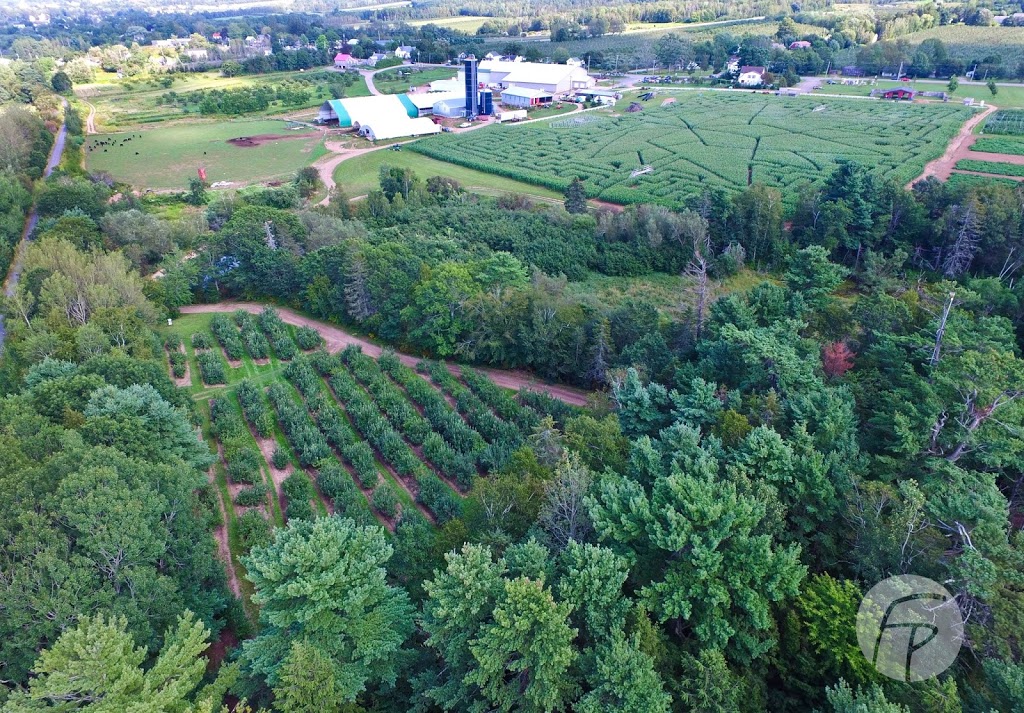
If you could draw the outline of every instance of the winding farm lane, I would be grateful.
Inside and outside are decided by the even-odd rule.
[[[473,367],[500,387],[518,390],[522,388],[544,394],[571,405],[584,407],[587,403],[588,392],[576,388],[545,383],[525,372]],[[363,352],[372,357],[379,357],[383,350],[381,346],[352,334],[334,325],[310,318],[284,307],[276,307],[283,321],[296,326],[308,326],[318,331],[325,341],[329,352],[337,352],[350,345],[360,346]],[[249,302],[220,302],[222,303],[189,305],[181,308],[181,313],[229,313],[241,309],[257,315],[267,305]],[[401,362],[413,368],[421,360],[416,357],[396,352]],[[449,370],[457,375],[458,367],[449,364]]]
[[[965,155],[969,150],[970,146],[976,139],[973,134],[973,129],[999,107],[990,104],[984,111],[972,117],[963,124],[959,132],[948,145],[943,155],[927,164],[920,175],[909,182],[905,188],[909,190],[917,182],[932,176],[942,181],[947,181],[952,174],[955,165],[960,158],[974,157]]]

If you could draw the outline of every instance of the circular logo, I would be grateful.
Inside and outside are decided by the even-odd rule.
[[[900,681],[915,682],[935,677],[947,669],[955,660],[963,643],[964,625],[957,602],[944,587],[930,579],[914,575],[901,575],[888,578],[875,585],[862,600],[857,617],[857,636],[860,647],[866,658],[881,674]]]

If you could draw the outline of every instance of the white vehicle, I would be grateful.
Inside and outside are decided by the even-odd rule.
[[[518,121],[526,119],[528,115],[526,109],[518,110],[499,112],[497,116],[499,123],[514,121]]]

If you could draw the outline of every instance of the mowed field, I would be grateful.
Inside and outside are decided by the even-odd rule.
[[[205,168],[208,182],[228,181],[241,184],[276,179],[286,179],[325,153],[321,133],[304,128],[293,131],[285,121],[265,120],[176,125],[111,134],[98,134],[86,138],[85,164],[88,171],[107,171],[117,180],[126,182],[137,188],[170,189],[186,189],[189,178],[196,175],[199,167]],[[228,142],[234,138],[271,136],[279,138],[256,141],[258,145],[240,146]],[[101,142],[114,142],[104,147]],[[122,140],[133,137],[122,145]]]
[[[422,180],[435,176],[442,176],[454,179],[471,191],[488,195],[507,193],[520,193],[543,199],[561,202],[563,198],[561,193],[535,185],[513,180],[500,176],[433,159],[409,150],[411,145],[406,144],[402,151],[383,150],[365,154],[339,164],[333,175],[336,184],[351,198],[362,196],[379,188],[379,171],[382,164],[397,168],[409,168]]]
[[[801,183],[823,181],[839,159],[856,160],[881,175],[903,184],[918,176],[927,162],[939,156],[973,110],[954,104],[927,105],[718,92],[679,92],[677,102],[663,105],[661,96],[644,105],[643,112],[614,114],[596,112],[522,126],[495,126],[460,135],[440,135],[416,142],[409,148],[434,158],[560,191],[577,175],[586,182],[589,196],[622,204],[653,202],[676,207],[705,186],[718,186],[731,191],[742,190],[752,181],[780,188],[789,199]],[[649,173],[633,176],[641,167],[652,167]]]

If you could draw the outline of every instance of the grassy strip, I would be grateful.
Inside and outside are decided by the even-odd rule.
[[[1011,155],[1024,155],[1024,140],[1007,137],[992,137],[984,136],[977,139],[970,149],[972,151],[995,153]]]

